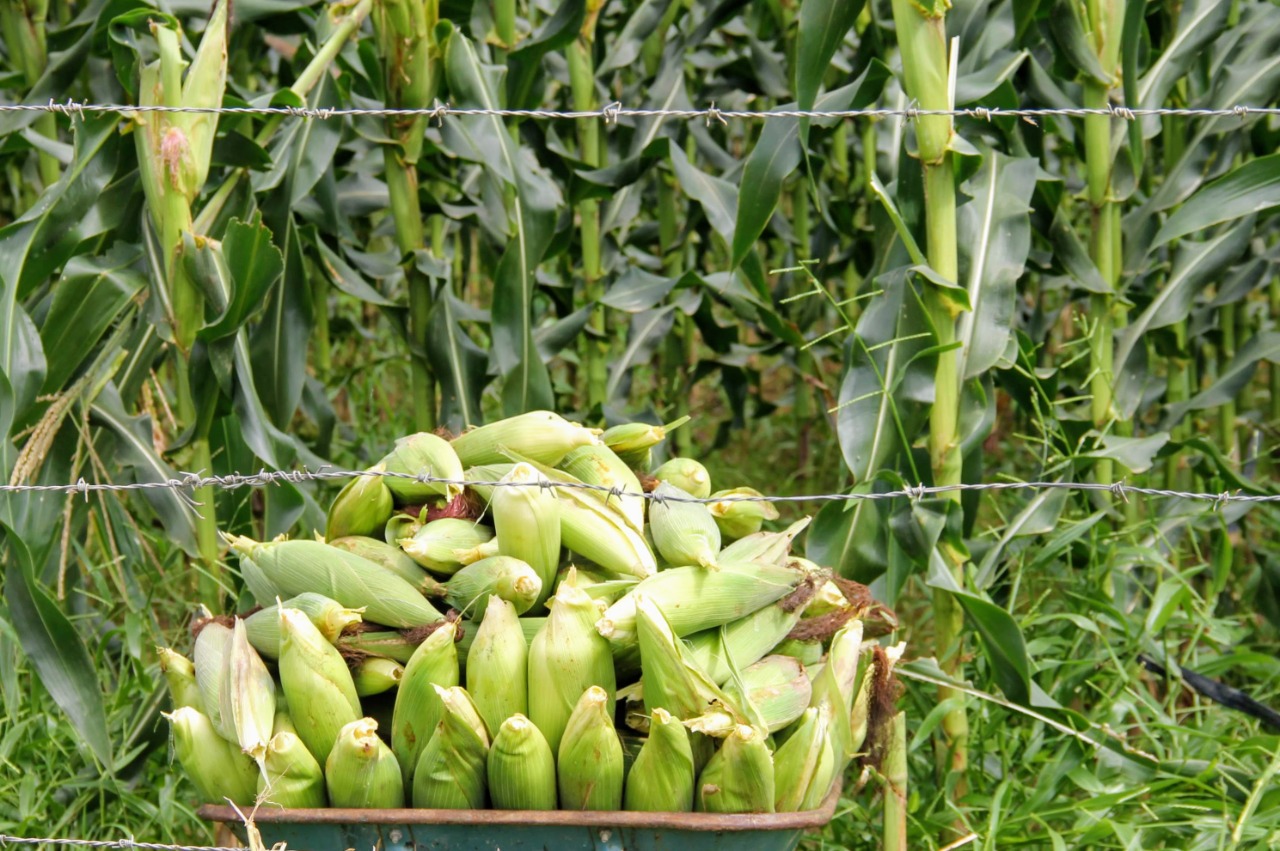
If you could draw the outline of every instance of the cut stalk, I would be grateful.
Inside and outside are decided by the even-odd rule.
[[[943,111],[953,108],[953,64],[958,57],[949,54],[945,25],[946,2],[921,3],[910,0],[893,0],[893,11],[902,57],[905,92],[926,110]],[[959,281],[956,229],[955,177],[949,149],[953,129],[950,115],[927,115],[916,120],[917,152],[923,168],[928,264],[949,281]],[[951,346],[956,340],[956,309],[937,287],[927,286],[925,302],[939,349],[935,371],[935,398],[930,417],[929,450],[935,486],[959,484],[962,480],[962,461],[958,437],[960,381],[956,351]],[[942,719],[943,740],[938,742],[939,766],[956,775],[953,792],[957,800],[967,792],[968,723],[963,693],[949,687],[939,687],[939,700],[953,700],[959,705]],[[958,678],[961,672],[964,615],[952,594],[939,590],[932,595],[936,653],[943,671]],[[957,584],[964,584],[963,556],[944,545],[940,548]],[[946,496],[959,504],[960,493],[952,490]]]
[[[888,740],[883,768],[885,786],[883,810],[883,851],[904,851],[908,848],[907,835],[907,793],[909,780],[906,747],[906,736],[905,713],[899,711],[889,722]]]
[[[1236,404],[1233,398],[1219,407],[1217,420],[1220,446],[1225,456],[1230,460],[1239,463],[1240,455],[1236,434]],[[1237,312],[1235,304],[1224,304],[1219,309],[1218,317],[1221,331],[1220,357],[1224,365],[1230,364],[1236,353],[1236,316]]]

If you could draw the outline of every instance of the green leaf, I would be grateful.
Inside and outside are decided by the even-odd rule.
[[[558,4],[555,14],[546,20],[533,37],[521,43],[519,47],[507,56],[506,90],[507,106],[513,109],[536,109],[544,102],[544,95],[535,92],[535,86],[542,78],[541,67],[543,57],[549,53],[560,51],[569,45],[578,35],[586,16],[586,0],[566,0]]]
[[[278,235],[284,247],[283,252],[258,242],[265,228],[246,238],[246,251],[257,245],[262,251],[275,250],[275,258],[257,259],[245,255],[240,261],[246,265],[261,264],[264,271],[274,270],[277,260],[283,259],[280,284],[272,288],[265,316],[253,329],[252,338],[254,381],[262,395],[254,394],[256,399],[269,412],[272,424],[279,428],[288,428],[296,411],[305,380],[312,323],[311,289],[298,230],[291,214],[284,214],[283,229]]]
[[[338,290],[361,301],[385,307],[398,307],[399,303],[385,297],[340,255],[328,246],[322,238],[316,238],[313,243],[319,256],[320,265],[328,274],[329,279]]]
[[[601,299],[602,303],[614,309],[630,313],[635,313],[650,309],[661,303],[676,286],[680,279],[653,274],[633,265],[627,267],[618,278],[614,281]]]
[[[674,304],[632,315],[626,348],[612,363],[606,389],[606,398],[612,400],[624,396],[629,387],[628,380],[631,368],[642,363],[647,363],[658,346],[670,331],[674,323]]]
[[[888,569],[884,500],[866,499],[847,503],[830,501],[819,510],[805,536],[805,557],[818,564],[835,570],[843,577],[866,584],[872,582]]]
[[[1164,431],[1156,434],[1140,437],[1126,437],[1115,435],[1103,435],[1100,440],[1102,448],[1090,452],[1082,453],[1079,457],[1109,459],[1117,461],[1130,471],[1136,473],[1144,472],[1150,469],[1157,454],[1170,441],[1170,435]]]
[[[1177,17],[1177,29],[1163,51],[1138,81],[1136,107],[1147,109],[1165,106],[1167,96],[1179,79],[1183,78],[1202,57],[1206,46],[1213,42],[1227,23],[1232,6],[1213,0],[1189,0],[1181,5]],[[1159,131],[1160,121],[1159,117],[1151,117],[1143,120],[1149,126],[1145,134],[1149,139]]]
[[[1104,294],[1110,293],[1114,290],[1102,277],[1079,236],[1069,221],[1064,209],[1060,208],[1055,214],[1049,233],[1049,238],[1052,243],[1055,257],[1063,266],[1074,282],[1082,289],[1088,292]]]
[[[1031,246],[1030,205],[1038,171],[1037,159],[1006,157],[993,150],[985,154],[980,171],[961,187],[973,199],[957,210],[957,239],[960,250],[960,276],[967,289],[971,309],[958,317],[957,337],[963,344],[958,354],[958,369],[962,380],[977,377],[995,366],[1006,350],[1012,331],[1013,314],[1017,297],[1016,285],[1023,272]]]
[[[146,285],[146,280],[132,268],[142,256],[137,246],[118,244],[102,257],[75,257],[66,266],[62,278],[54,285],[52,303],[39,332],[48,363],[44,386],[45,393],[60,391],[120,313]]]
[[[509,415],[529,410],[554,407],[549,374],[538,354],[533,334],[533,302],[536,289],[535,271],[554,235],[555,211],[563,204],[560,191],[527,148],[516,146],[501,119],[495,116],[469,116],[448,119],[459,123],[470,138],[485,142],[484,149],[496,152],[484,164],[495,176],[515,187],[509,198],[509,217],[514,233],[496,268],[493,308],[493,357],[504,379],[502,394],[504,411]],[[437,30],[445,52],[445,64],[449,86],[460,105],[496,109],[500,105],[471,41],[444,21]]]
[[[1027,536],[1041,537],[1055,531],[1070,494],[1066,488],[1059,489],[1047,488],[1035,492],[1023,507],[1004,527],[997,542],[983,556],[973,583],[980,589],[987,589],[995,577],[995,573],[1006,550],[1010,548],[1016,538]]]
[[[260,215],[256,215],[249,224],[234,218],[228,227],[219,249],[226,266],[229,295],[225,309],[219,317],[199,333],[200,340],[212,341],[233,335],[245,325],[253,312],[260,308],[271,287],[279,280],[284,268],[283,255],[273,243],[271,231],[262,223]]]
[[[802,111],[812,110],[825,75],[831,65],[831,61],[864,7],[864,0],[803,0],[800,6],[793,66],[797,108]],[[801,145],[807,147],[809,123],[807,119],[798,125]]]
[[[1055,0],[1049,19],[1049,29],[1063,56],[1081,73],[1097,82],[1109,85],[1112,81],[1111,76],[1101,65],[1089,35],[1083,4],[1070,0]]]
[[[1280,205],[1280,152],[1252,160],[1200,189],[1168,218],[1155,237],[1153,248],[1200,230]]]
[[[427,339],[427,355],[441,386],[442,418],[451,430],[459,432],[466,427],[482,425],[481,398],[488,381],[486,355],[464,330],[458,318],[459,301],[446,287],[440,293],[433,304]]]
[[[13,529],[0,522],[8,554],[5,572],[5,598],[11,620],[24,652],[34,665],[42,684],[71,721],[80,737],[108,775],[112,772],[113,760],[102,693],[93,660],[72,623],[38,583],[29,550]]]
[[[704,172],[692,164],[683,152],[673,152],[670,162],[683,191],[700,205],[713,229],[722,237],[727,244],[732,245],[738,205],[738,192],[736,187],[728,181]]]
[[[672,0],[641,0],[614,39],[597,70],[597,75],[602,76],[608,72],[624,68],[632,64],[640,54],[645,39],[657,29]]]
[[[1163,423],[1170,424],[1178,422],[1188,412],[1218,407],[1237,398],[1240,392],[1250,381],[1259,361],[1274,363],[1280,360],[1280,331],[1263,331],[1249,338],[1239,349],[1228,365],[1223,369],[1211,385],[1187,401],[1166,407]]]

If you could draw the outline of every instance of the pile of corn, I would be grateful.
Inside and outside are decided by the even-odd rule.
[[[866,742],[875,683],[886,683],[895,655],[863,640],[867,600],[849,600],[828,571],[789,552],[806,519],[778,532],[760,531],[777,513],[768,502],[730,499],[760,494],[746,487],[712,494],[706,469],[690,459],[674,459],[649,472],[651,449],[665,438],[665,428],[632,423],[600,432],[539,411],[468,431],[450,441],[426,432],[405,438],[372,471],[348,483],[330,508],[324,539],[261,542],[230,536],[246,587],[263,606],[234,617],[205,616],[196,623],[192,659],[165,648],[159,652],[175,707],[170,717],[176,754],[205,802],[287,807],[572,809],[765,813],[817,808]]]

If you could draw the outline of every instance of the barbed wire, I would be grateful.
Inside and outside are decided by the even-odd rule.
[[[242,848],[215,846],[197,846],[134,841],[128,838],[105,840],[94,840],[70,838],[44,838],[22,837],[0,834],[0,849],[10,845],[26,846],[31,845],[47,845],[88,848],[140,849],[138,851],[246,851]]]
[[[75,101],[57,102],[52,100],[42,104],[0,104],[0,113],[41,112],[83,117],[90,113],[117,113],[123,115],[153,113],[280,116],[322,120],[351,117],[427,117],[442,122],[444,118],[474,116],[544,120],[567,120],[596,118],[613,125],[623,118],[671,118],[726,123],[728,119],[765,120],[784,118],[831,119],[903,117],[910,119],[933,116],[966,117],[989,121],[1003,116],[1032,120],[1049,117],[1084,117],[1101,115],[1128,121],[1152,117],[1218,118],[1280,115],[1280,107],[1241,105],[1226,107],[1167,107],[1133,108],[1117,105],[1102,107],[1030,107],[1024,108],[972,107],[941,110],[914,107],[837,110],[808,110],[788,109],[759,111],[716,108],[714,102],[707,108],[669,109],[629,107],[615,101],[596,110],[563,110],[486,108],[465,108],[437,103],[434,107],[412,108],[371,107],[230,106],[206,107],[154,105],[99,104]]]
[[[543,476],[531,481],[501,481],[439,477],[430,474],[372,470],[364,471],[338,469],[271,471],[265,469],[254,474],[205,475],[188,471],[164,480],[124,483],[90,482],[82,478],[72,484],[0,484],[0,493],[46,493],[79,494],[87,498],[90,493],[160,490],[179,490],[188,492],[207,487],[231,490],[238,488],[350,479],[365,476],[373,476],[468,488],[535,487],[546,489],[578,489],[602,493],[611,498],[639,498],[661,503],[667,502],[709,504],[740,502],[802,503],[807,502],[913,499],[959,491],[1067,490],[1085,492],[1108,492],[1126,503],[1130,496],[1160,497],[1206,502],[1219,506],[1226,503],[1280,503],[1280,494],[1252,494],[1235,491],[1199,492],[1135,486],[1122,481],[1111,484],[1057,481],[1016,481],[906,486],[897,490],[792,495],[730,494],[708,497],[629,490],[620,487],[576,481],[554,480]]]

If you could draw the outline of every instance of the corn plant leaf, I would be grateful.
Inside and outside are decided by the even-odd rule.
[[[737,188],[727,180],[709,174],[694,165],[683,152],[674,152],[670,162],[683,191],[699,204],[712,228],[727,244],[732,245],[739,201]]]
[[[23,650],[34,665],[42,684],[71,721],[79,735],[107,774],[113,771],[112,751],[101,687],[92,658],[72,623],[38,582],[29,550],[13,529],[0,522],[7,552],[5,576],[5,597],[9,615]]]
[[[535,109],[544,101],[536,89],[543,76],[541,67],[543,57],[552,52],[561,51],[577,37],[586,16],[586,0],[567,0],[558,4],[556,12],[541,25],[536,33],[508,55],[506,81],[506,105],[513,109]]]
[[[869,478],[911,442],[910,438],[933,399],[933,363],[922,355],[932,344],[932,335],[918,295],[906,268],[880,275],[873,284],[882,294],[868,299],[845,358],[848,366],[839,391],[836,419],[841,451],[856,484]]]
[[[534,339],[537,350],[544,362],[549,362],[579,336],[585,328],[594,308],[593,304],[587,304],[565,316],[560,317],[549,323],[541,326],[534,333]]]
[[[1152,247],[1158,247],[1170,241],[1221,223],[1280,206],[1280,152],[1252,160],[1200,189],[1167,219],[1157,234]]]
[[[438,295],[432,309],[427,340],[427,354],[441,387],[442,416],[448,428],[459,432],[467,426],[482,425],[481,397],[488,382],[487,369],[488,358],[462,327],[458,314],[459,300],[445,287]]]
[[[864,0],[804,0],[800,5],[793,65],[794,87],[796,95],[796,108],[802,111],[813,109],[825,75],[829,68],[833,57],[864,7]],[[808,147],[809,119],[803,119],[797,124],[801,147]]]
[[[1079,455],[1085,458],[1110,459],[1120,462],[1128,470],[1135,473],[1141,473],[1151,468],[1156,456],[1169,441],[1170,437],[1166,431],[1140,437],[1126,437],[1115,435],[1105,435],[1100,438],[1101,448]]]
[[[1212,43],[1226,24],[1230,13],[1230,5],[1213,0],[1191,0],[1181,5],[1177,19],[1177,29],[1160,54],[1138,81],[1136,106],[1144,109],[1164,106],[1169,93],[1177,83],[1203,55],[1205,46]],[[1144,134],[1149,139],[1160,130],[1160,121],[1158,117],[1143,118]]]
[[[529,150],[515,145],[503,121],[493,115],[449,119],[461,123],[472,139],[484,139],[494,151],[495,160],[483,164],[498,177],[513,186],[508,213],[514,233],[496,268],[493,319],[493,357],[504,380],[502,391],[503,407],[509,415],[529,410],[554,407],[548,371],[537,352],[533,334],[533,303],[536,286],[535,270],[551,242],[554,231],[556,209],[561,205],[561,194]],[[445,21],[437,29],[437,39],[444,45],[445,65],[449,88],[460,105],[496,109],[500,104],[471,42]]]
[[[1235,355],[1209,386],[1185,402],[1167,406],[1163,421],[1166,425],[1178,422],[1188,412],[1218,407],[1235,399],[1243,387],[1248,383],[1260,361],[1275,363],[1280,360],[1280,331],[1263,331],[1249,338],[1238,350]]]
[[[1150,332],[1183,321],[1189,315],[1195,297],[1209,284],[1219,282],[1223,271],[1236,261],[1248,246],[1253,233],[1253,216],[1242,221],[1201,242],[1185,240],[1179,244],[1169,274],[1150,302],[1138,316],[1134,317],[1120,335],[1115,349],[1116,403],[1123,415],[1131,417],[1135,414],[1148,385],[1158,377],[1140,367],[1140,356],[1146,353],[1137,351]]]
[[[974,578],[974,586],[985,591],[994,580],[1002,559],[1006,552],[1015,548],[1017,538],[1031,536],[1037,537],[1037,545],[1040,538],[1053,532],[1058,526],[1062,513],[1066,507],[1070,493],[1066,488],[1056,489],[1049,488],[1037,491],[1008,523],[993,546],[984,553]]]
[[[885,501],[866,499],[845,503],[833,501],[826,504],[818,511],[805,536],[805,557],[814,562],[837,571],[843,577],[866,584],[872,582],[888,569],[885,510]],[[872,483],[863,483],[862,488],[888,489],[878,480]]]
[[[739,199],[732,239],[732,263],[735,267],[744,261],[773,216],[785,181],[800,163],[802,151],[808,144],[802,140],[807,124],[796,118],[777,118],[766,122],[744,165],[738,193]],[[821,111],[840,111],[867,106],[878,98],[890,75],[887,66],[873,61],[854,82],[828,93],[817,99],[816,108]],[[780,110],[802,108],[795,103],[781,105]]]
[[[1088,34],[1088,26],[1083,5],[1069,0],[1055,0],[1053,11],[1049,18],[1049,30],[1062,55],[1082,74],[1100,83],[1108,84],[1112,82],[1110,74],[1102,67]]]
[[[1112,292],[1113,288],[1103,279],[1082,241],[1067,219],[1067,213],[1060,207],[1050,227],[1049,238],[1053,245],[1055,257],[1063,266],[1074,282],[1082,289],[1088,292],[1104,294]]]
[[[993,150],[986,153],[980,171],[961,188],[973,198],[956,211],[961,281],[967,288],[971,309],[958,317],[957,336],[962,343],[957,366],[962,379],[971,379],[991,369],[1002,357],[1009,342],[1016,297],[1016,283],[1022,274],[1031,245],[1030,204],[1038,170],[1036,158],[1010,158]]]
[[[151,418],[145,415],[132,416],[126,412],[121,398],[113,385],[108,384],[93,402],[90,411],[93,421],[112,432],[116,438],[115,455],[117,462],[127,471],[134,482],[164,482],[176,477],[177,472],[156,453],[152,440]],[[179,491],[166,488],[145,489],[140,493],[163,524],[166,537],[190,556],[195,557],[198,553],[194,520],[191,509]]]
[[[616,310],[633,313],[651,309],[663,301],[679,282],[678,278],[654,274],[632,265],[627,267],[611,285],[602,298],[602,303]]]
[[[635,314],[631,318],[626,348],[613,362],[606,388],[606,399],[614,400],[624,395],[629,388],[630,371],[635,366],[649,361],[653,352],[670,331],[674,323],[674,305],[668,305]]]
[[[287,427],[296,411],[306,373],[306,360],[312,324],[311,291],[297,227],[290,212],[276,216],[275,235],[284,248],[276,253],[283,261],[279,285],[272,288],[264,319],[254,327],[251,337],[254,380],[260,394],[259,401],[277,428]],[[258,261],[246,257],[240,261],[247,265]],[[255,244],[251,242],[243,246],[247,252]]]
[[[984,59],[980,66],[970,72],[961,74],[956,80],[955,95],[955,105],[960,107],[983,100],[1015,74],[1030,54],[1024,50],[1002,50]]]
[[[639,55],[645,39],[656,30],[671,3],[671,0],[643,0],[635,8],[608,48],[597,70],[598,76],[629,66]]]
[[[221,339],[235,334],[261,306],[271,288],[280,279],[284,264],[282,254],[272,241],[271,231],[263,224],[259,213],[248,223],[234,218],[229,225],[218,250],[224,261],[227,275],[228,299],[220,315],[200,332],[200,338],[209,341]]]

